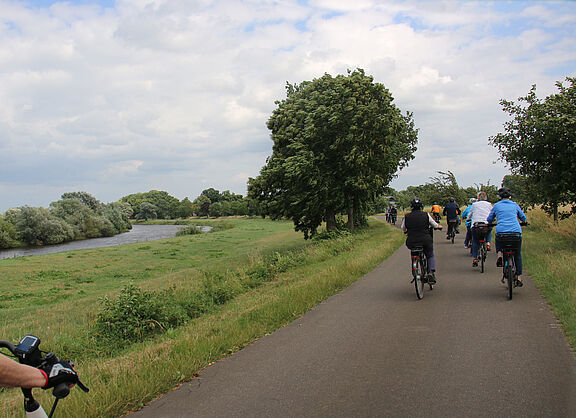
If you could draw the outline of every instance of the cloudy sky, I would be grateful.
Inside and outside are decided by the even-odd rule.
[[[556,92],[555,82],[576,75],[576,2],[528,1],[235,0],[0,0],[0,212],[22,205],[47,206],[67,191],[87,191],[103,202],[116,201],[125,194],[163,189],[179,199],[196,197],[209,186],[245,195],[247,178],[257,176],[272,148],[266,121],[275,107],[274,101],[285,98],[285,82],[297,83],[327,74],[345,74],[347,69],[361,68],[391,90],[398,108],[412,111],[420,132],[417,156],[391,185],[397,189],[425,183],[440,170],[452,170],[463,187],[490,182],[497,185],[507,172],[487,138],[501,131],[507,116],[498,104],[501,98],[516,100],[536,84],[539,97]]]

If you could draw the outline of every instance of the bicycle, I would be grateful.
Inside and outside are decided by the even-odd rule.
[[[502,250],[503,258],[502,262],[503,274],[502,282],[507,284],[507,295],[509,300],[512,300],[513,296],[513,289],[518,286],[515,261],[515,255],[522,238],[522,234],[517,232],[513,232],[509,233],[499,233],[495,236],[499,243],[500,249]],[[526,222],[521,222],[520,225],[525,226],[530,225]],[[494,226],[496,224],[487,224],[490,226]]]
[[[390,213],[390,218],[389,223],[393,224],[394,225],[396,224],[397,218],[397,214],[392,213],[391,215]]]
[[[440,213],[438,212],[431,212],[433,218],[435,222],[439,223],[441,219]]]
[[[25,364],[34,367],[39,367],[46,364],[52,364],[59,363],[60,359],[52,352],[44,352],[39,349],[40,339],[32,335],[25,335],[17,345],[7,341],[0,341],[0,348],[6,348],[11,352],[12,356],[18,359],[21,364]],[[56,398],[54,402],[49,415],[47,415],[40,404],[33,396],[31,388],[21,388],[24,396],[24,407],[27,417],[34,418],[48,418],[52,417],[57,406],[59,400],[65,398],[70,392],[70,388],[68,383],[64,382],[53,388],[52,395]],[[78,380],[75,384],[86,393],[90,390]],[[71,366],[74,363],[70,362]]]
[[[475,234],[478,238],[479,244],[479,249],[478,260],[480,263],[481,269],[481,273],[484,273],[485,269],[485,263],[487,256],[488,249],[487,248],[486,238],[490,232],[491,228],[487,223],[483,222],[476,222],[473,226]]]
[[[412,270],[412,274],[413,278],[411,283],[414,283],[417,297],[420,301],[424,296],[424,290],[425,284],[428,284],[431,291],[433,288],[433,284],[428,281],[428,270],[427,259],[424,253],[424,250],[422,246],[416,246],[411,249]]]
[[[454,244],[455,234],[456,236],[456,230],[458,226],[458,220],[456,219],[454,220],[448,220],[448,230],[449,228],[448,236],[451,241],[452,244]]]

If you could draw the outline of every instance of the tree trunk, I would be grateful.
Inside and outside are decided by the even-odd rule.
[[[347,221],[349,231],[353,231],[354,229],[354,208],[352,202],[350,202],[347,209],[348,223]]]
[[[553,205],[553,210],[554,224],[558,225],[558,205],[559,204],[555,203]]]
[[[330,209],[327,209],[325,215],[326,227],[327,231],[335,231],[337,228],[336,219],[334,211]]]

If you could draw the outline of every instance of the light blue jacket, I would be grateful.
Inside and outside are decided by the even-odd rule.
[[[464,211],[462,214],[462,219],[466,220],[465,225],[470,228],[472,221],[467,219],[469,213],[472,207],[472,205],[469,205]]]
[[[519,218],[523,223],[527,219],[524,213],[517,203],[507,199],[503,199],[495,204],[488,217],[487,222],[492,223],[495,219],[497,220],[496,233],[512,233],[510,232],[522,233],[522,229],[519,222]]]

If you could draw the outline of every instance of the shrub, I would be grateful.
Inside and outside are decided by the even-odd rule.
[[[189,225],[178,229],[176,236],[190,235],[203,234],[202,230],[198,227],[194,225]]]

